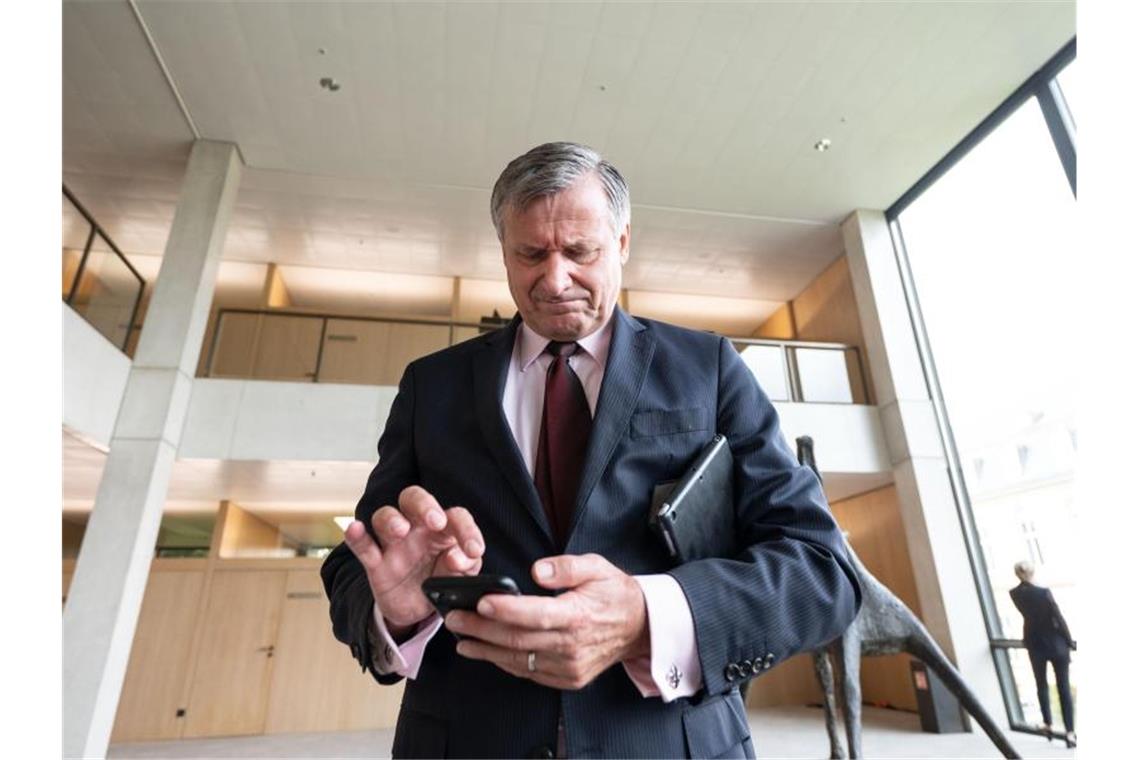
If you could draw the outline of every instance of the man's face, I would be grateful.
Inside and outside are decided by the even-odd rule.
[[[524,210],[507,212],[504,219],[502,246],[510,291],[525,323],[539,334],[551,340],[574,341],[593,333],[607,322],[612,314],[620,292],[622,267],[628,258],[630,233],[629,225],[615,235],[604,189],[596,175],[588,174],[561,193],[532,201]]]

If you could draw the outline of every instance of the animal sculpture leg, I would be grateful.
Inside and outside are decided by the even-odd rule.
[[[823,692],[825,719],[830,745],[830,760],[845,760],[846,756],[838,730],[838,714],[833,671],[829,654],[829,648],[825,647],[814,652],[813,657],[816,674]]]
[[[974,718],[1005,758],[1021,758],[1004,734],[982,705],[954,666],[926,630],[920,627],[912,632],[904,644],[904,650],[911,654],[926,664],[955,696],[970,715]]]
[[[839,643],[840,678],[842,683],[842,700],[849,755],[853,759],[862,758],[861,741],[861,696],[860,669],[862,640],[852,626],[845,631]]]

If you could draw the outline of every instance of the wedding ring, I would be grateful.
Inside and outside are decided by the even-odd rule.
[[[536,654],[533,650],[527,653],[527,668],[529,672],[536,672]]]

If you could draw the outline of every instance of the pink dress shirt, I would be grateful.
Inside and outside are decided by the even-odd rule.
[[[691,611],[679,583],[667,574],[633,576],[644,593],[650,634],[651,655],[621,663],[643,697],[660,697],[667,702],[696,693],[703,683]],[[518,330],[502,398],[503,410],[528,471],[533,477],[544,398],[546,373],[553,356],[545,352],[548,341],[523,323]],[[418,672],[426,646],[442,625],[442,618],[436,614],[424,620],[407,640],[398,645],[391,637],[378,608],[374,606],[373,664],[380,673],[394,673],[414,679]],[[583,386],[592,416],[595,411],[607,360],[613,322],[612,317],[605,327],[579,340],[580,351],[570,358],[570,364]]]

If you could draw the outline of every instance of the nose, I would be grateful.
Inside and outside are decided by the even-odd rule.
[[[572,285],[570,274],[571,263],[558,251],[547,256],[543,261],[541,274],[538,283],[540,296],[546,298],[553,298],[558,296]]]

